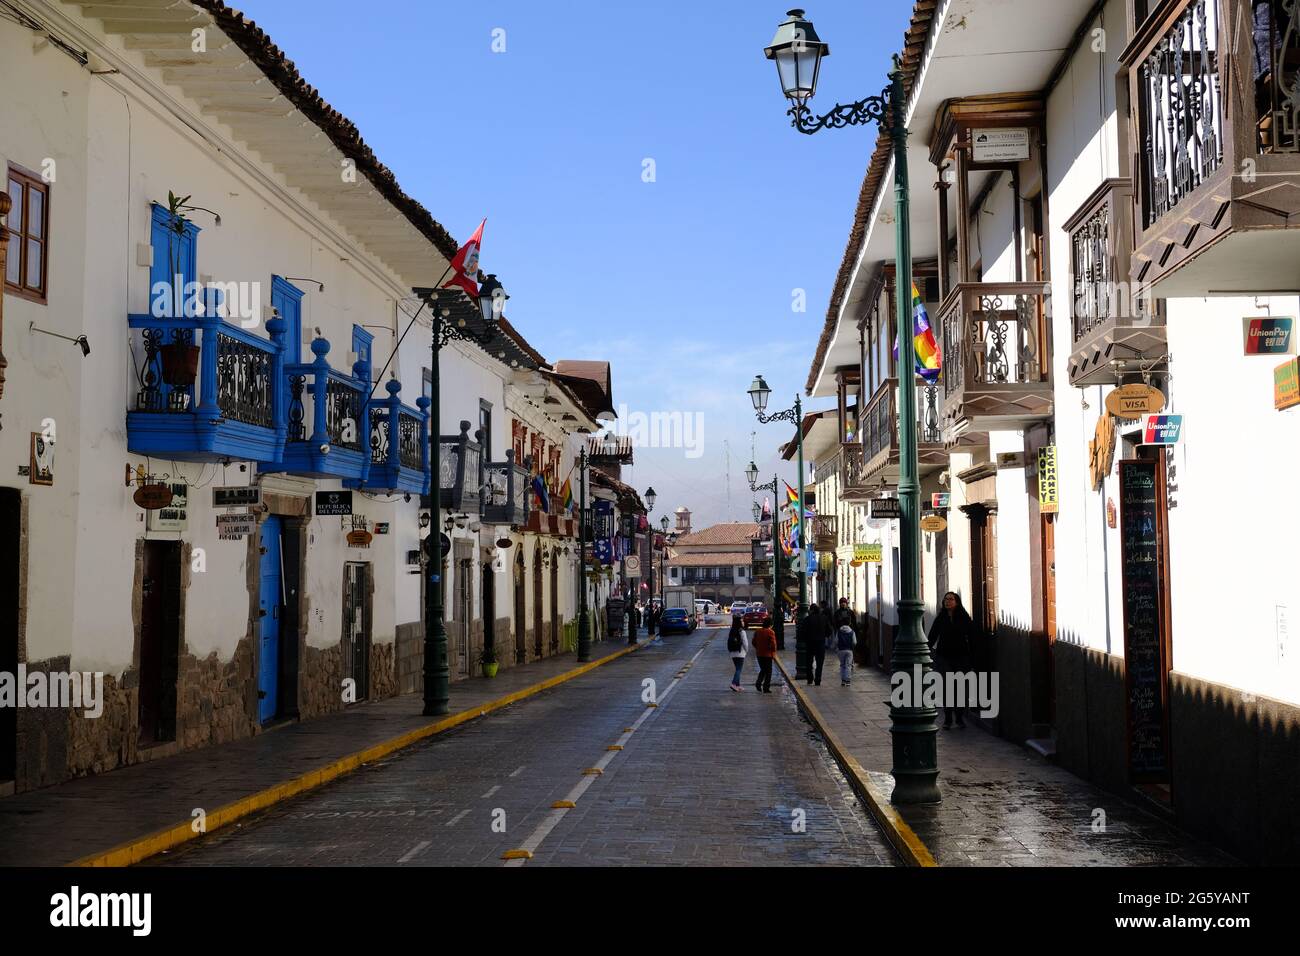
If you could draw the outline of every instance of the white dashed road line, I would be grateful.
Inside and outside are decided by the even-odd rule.
[[[465,809],[446,822],[445,826],[453,826],[461,820],[466,815],[471,811],[469,809]]]
[[[396,861],[402,863],[408,862],[414,857],[431,845],[431,841],[422,841]]]
[[[663,694],[658,696],[654,706],[647,706],[630,727],[616,741],[615,749],[609,749],[589,770],[559,804],[575,804],[625,746],[635,732],[653,714],[661,710],[688,670],[703,653],[713,638],[710,637],[678,673]],[[531,856],[573,806],[556,806],[514,853],[522,851]],[[504,866],[517,867],[525,865],[526,857],[518,856],[506,860]]]

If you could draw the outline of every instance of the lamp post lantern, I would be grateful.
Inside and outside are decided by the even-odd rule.
[[[821,59],[830,53],[828,45],[822,42],[801,9],[792,9],[778,28],[772,44],[763,53],[776,62],[783,92],[792,105],[787,112],[796,130],[810,135],[823,129],[870,124],[889,128],[893,154],[895,198],[896,289],[909,290],[912,284],[906,107],[901,60],[895,56],[888,89],[850,104],[837,104],[827,113],[815,118],[806,103],[815,94]],[[899,634],[891,658],[891,671],[912,674],[918,665],[924,673],[932,664],[922,625],[922,604],[920,596],[920,501],[917,458],[915,355],[909,297],[899,293],[897,300],[898,351],[900,366],[911,366],[910,376],[900,371],[898,397],[900,464],[899,492],[901,516]],[[935,707],[898,707],[890,706],[894,786],[891,801],[898,804],[939,802]]]
[[[421,528],[433,526],[425,541],[423,561],[425,580],[423,687],[423,715],[440,716],[448,713],[450,685],[443,596],[445,560],[435,518],[441,509],[440,376],[440,352],[452,339],[486,345],[495,337],[507,295],[495,276],[486,276],[480,286],[477,317],[483,318],[482,328],[475,330],[465,317],[470,298],[460,289],[420,287],[412,290],[421,300],[421,310],[428,306],[432,314],[431,359],[431,393],[429,401],[430,512],[417,518]],[[397,441],[396,422],[389,422],[389,441]]]

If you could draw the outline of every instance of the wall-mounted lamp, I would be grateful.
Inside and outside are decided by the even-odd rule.
[[[421,509],[418,514],[418,525],[421,531],[427,529],[431,523],[431,513],[427,510]]]
[[[29,332],[37,332],[72,342],[79,345],[84,357],[89,355],[90,350],[87,338],[85,334],[80,335],[74,338],[63,334],[39,328],[35,326],[34,321],[29,324]]]
[[[307,282],[314,283],[318,285],[319,292],[323,293],[325,288],[323,283],[313,278],[291,277],[284,277],[286,281],[303,282]]]

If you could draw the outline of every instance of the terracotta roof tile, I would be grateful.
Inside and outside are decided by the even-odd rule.
[[[747,544],[759,531],[760,525],[753,522],[733,522],[717,524],[678,538],[673,547],[677,548],[699,546]]]

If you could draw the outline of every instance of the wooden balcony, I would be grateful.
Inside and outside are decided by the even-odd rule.
[[[1053,408],[1051,361],[1050,283],[1040,282],[982,283],[957,283],[939,310],[942,364],[940,429],[945,446],[977,438],[993,430],[1019,430],[1031,423],[1050,418]]]
[[[1082,386],[1118,382],[1120,373],[1140,363],[1147,370],[1165,369],[1166,337],[1164,313],[1127,278],[1133,251],[1133,214],[1131,181],[1125,177],[1105,180],[1064,225],[1070,240],[1072,305],[1071,321],[1072,341],[1067,367],[1071,385]]]
[[[839,545],[838,528],[838,515],[815,515],[812,520],[812,544],[815,551],[822,552],[830,552],[835,550]]]
[[[1300,282],[1300,126],[1300,5],[1288,0],[1167,0],[1152,11],[1120,59],[1128,74],[1130,141],[1136,154],[1134,208],[1136,228],[1135,250],[1128,273],[1133,282],[1155,285],[1159,297],[1294,291]]]
[[[897,403],[899,382],[895,377],[885,380],[865,407],[859,422],[860,437],[864,452],[862,478],[877,485],[897,485],[900,471],[899,413]],[[918,473],[924,474],[946,465],[949,457],[942,441],[940,410],[940,386],[917,383],[916,389]]]

